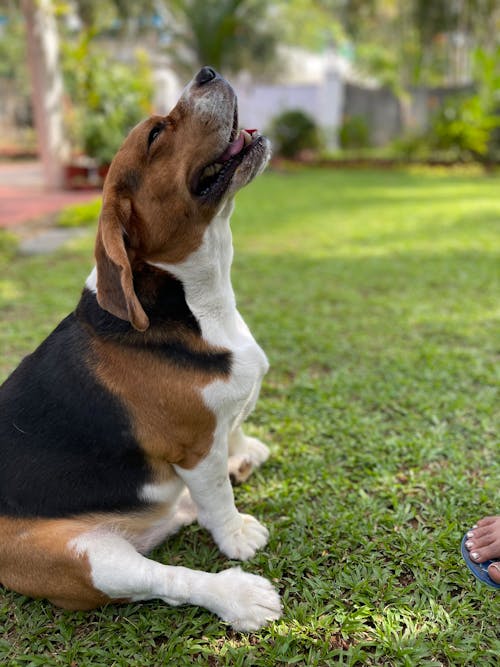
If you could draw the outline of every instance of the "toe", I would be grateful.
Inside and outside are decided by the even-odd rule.
[[[491,532],[491,528],[487,526],[479,527],[477,524],[474,528],[470,529],[467,533],[467,537],[470,538],[475,538],[480,537],[480,536]]]
[[[498,543],[495,542],[491,544],[480,548],[472,547],[470,551],[470,556],[473,561],[479,563],[485,562],[485,561],[499,558],[500,556],[499,547]]]
[[[487,516],[477,521],[477,525],[481,527],[485,526],[490,525],[496,522],[500,522],[500,516]]]
[[[496,583],[500,584],[500,561],[497,561],[493,563],[488,567],[488,573],[492,580]]]
[[[470,550],[483,548],[495,542],[496,538],[495,534],[488,532],[484,532],[480,533],[477,529],[473,531],[470,531],[467,535],[468,538],[465,546]]]

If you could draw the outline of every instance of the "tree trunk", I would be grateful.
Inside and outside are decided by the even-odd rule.
[[[63,183],[63,162],[67,154],[67,145],[65,140],[63,124],[63,90],[62,75],[60,69],[58,33],[51,0],[22,0],[21,6],[26,21],[28,62],[32,81],[32,98],[35,126],[37,134],[39,153],[42,162],[45,186],[52,189],[60,188]]]

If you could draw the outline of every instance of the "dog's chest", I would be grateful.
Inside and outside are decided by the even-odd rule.
[[[219,420],[227,421],[230,428],[234,428],[240,424],[252,410],[257,399],[263,377],[269,367],[266,356],[262,349],[257,343],[239,313],[235,309],[231,324],[220,323],[219,341],[221,345],[231,353],[231,370],[229,378],[212,382],[203,391],[205,401],[216,414]]]
[[[213,380],[203,390],[203,397],[207,405],[216,415],[218,423],[224,422],[231,428],[238,426],[253,409],[259,392],[262,378],[268,369],[267,357],[257,343],[237,310],[230,275],[233,252],[229,218],[233,205],[229,203],[221,214],[215,217],[205,232],[201,246],[182,263],[178,265],[156,264],[161,268],[165,269],[182,281],[187,305],[199,324],[202,338],[210,346],[216,349],[227,351],[231,354],[231,368],[229,377]]]

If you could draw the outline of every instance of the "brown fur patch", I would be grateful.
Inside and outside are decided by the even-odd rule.
[[[105,604],[111,600],[93,586],[90,573],[90,567],[86,555],[77,555],[68,548],[68,543],[91,527],[91,520],[35,520],[0,518],[0,530],[2,537],[0,544],[0,582],[5,586],[22,594],[34,597],[47,598],[56,605],[68,609],[91,609]]]
[[[214,206],[201,205],[190,190],[194,170],[198,169],[213,154],[216,140],[202,119],[193,114],[180,102],[168,117],[153,116],[140,124],[130,132],[111,164],[103,189],[103,205],[96,239],[95,252],[98,275],[98,301],[102,307],[122,319],[130,321],[137,330],[143,331],[148,328],[149,322],[134,291],[131,263],[135,257],[142,261],[180,263],[200,246],[205,231],[215,212]],[[150,146],[148,138],[151,130],[159,126],[164,128]]]
[[[132,420],[135,436],[144,450],[153,469],[157,481],[168,480],[172,474],[171,463],[187,468],[193,468],[208,452],[212,444],[216,421],[215,415],[204,404],[200,391],[215,378],[211,375],[190,368],[180,368],[152,352],[119,345],[113,342],[95,339],[92,344],[92,356],[90,361],[98,378],[111,392],[122,400]]]
[[[48,599],[57,606],[71,610],[87,610],[102,606],[110,602],[127,602],[128,598],[110,598],[93,586],[90,567],[87,555],[77,553],[68,546],[70,542],[81,535],[98,528],[112,531],[123,536],[141,552],[145,543],[148,550],[164,539],[165,535],[158,531],[158,525],[167,515],[172,506],[168,503],[158,503],[142,511],[116,514],[93,514],[72,519],[20,519],[0,517],[0,528],[2,538],[0,545],[0,584],[26,596]],[[156,527],[156,539],[147,536]]]

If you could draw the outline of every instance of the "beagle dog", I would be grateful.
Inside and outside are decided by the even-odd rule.
[[[205,607],[238,630],[252,631],[281,616],[280,596],[266,579],[234,567],[215,574],[161,564],[144,556],[179,527],[197,519],[228,558],[246,561],[268,542],[268,531],[258,520],[236,510],[230,476],[241,482],[270,455],[267,446],[243,433],[241,424],[254,407],[268,362],[237,310],[230,275],[233,250],[229,221],[235,193],[263,170],[270,156],[270,141],[253,130],[238,130],[237,99],[230,85],[212,69],[205,66],[191,81],[168,117],[152,116],[133,129],[114,158],[105,183],[95,249],[96,263],[76,308],[31,355],[25,358],[0,389],[0,583],[24,595],[46,598],[65,609],[89,609],[111,602],[160,599],[171,605],[191,604]]]

